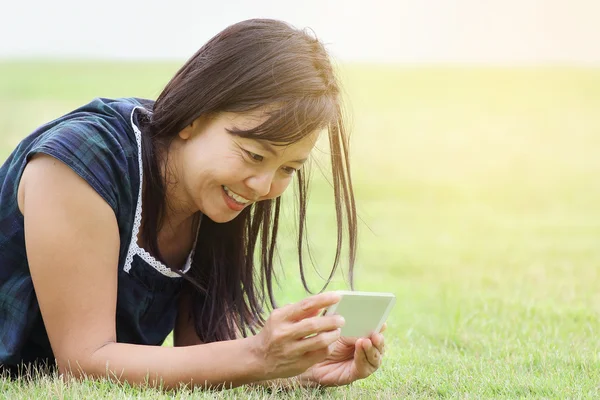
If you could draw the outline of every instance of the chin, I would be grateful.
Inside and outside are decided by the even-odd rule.
[[[226,218],[228,217],[221,216],[218,218],[213,218],[209,216],[209,217],[213,222],[222,224],[225,223],[231,222],[237,216]]]
[[[209,213],[205,214],[206,216],[216,223],[226,223],[230,222],[240,215],[242,213],[240,212],[234,212],[232,211],[228,213],[219,212],[215,213]]]

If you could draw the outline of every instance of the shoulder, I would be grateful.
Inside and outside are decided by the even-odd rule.
[[[151,106],[151,101],[135,99],[108,99],[98,98],[87,104],[40,128],[41,132],[27,152],[27,161],[37,154],[42,153],[52,156],[71,168],[100,194],[116,212],[123,200],[129,202],[133,201],[132,194],[139,186],[139,158],[141,134],[136,124],[142,116],[151,112],[147,107]]]
[[[100,145],[98,150],[116,150],[121,149],[127,153],[137,151],[136,131],[138,122],[142,116],[151,113],[152,102],[148,100],[129,98],[113,99],[97,98],[89,103],[41,127],[40,141],[51,141],[57,137],[78,144]]]

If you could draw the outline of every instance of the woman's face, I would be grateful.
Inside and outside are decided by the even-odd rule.
[[[264,140],[242,138],[228,132],[227,129],[236,129],[246,130],[260,125],[267,117],[262,111],[243,114],[223,113],[210,117],[200,117],[180,132],[175,144],[177,151],[177,197],[184,207],[191,210],[199,210],[215,222],[227,222],[233,219],[246,207],[257,201],[276,198],[281,195],[288,186],[296,170],[300,169],[309,156],[318,137],[318,131],[293,144],[282,146],[276,146]]]

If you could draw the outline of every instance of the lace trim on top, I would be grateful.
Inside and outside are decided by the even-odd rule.
[[[173,278],[180,278],[179,274],[171,269],[155,258],[144,249],[137,244],[137,240],[142,219],[142,206],[143,168],[141,139],[141,132],[133,121],[133,116],[137,108],[144,110],[138,106],[133,109],[130,117],[132,126],[134,131],[138,149],[139,181],[140,182],[133,229],[129,247],[123,269],[126,272],[130,272],[134,255],[137,255],[156,270],[165,276]],[[200,214],[200,219],[196,236],[192,250],[188,256],[182,272],[187,273],[190,268],[193,257],[202,219],[202,214]]]

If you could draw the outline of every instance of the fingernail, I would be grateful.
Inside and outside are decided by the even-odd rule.
[[[337,324],[340,326],[344,326],[345,323],[345,319],[341,316],[337,316],[336,319]]]

